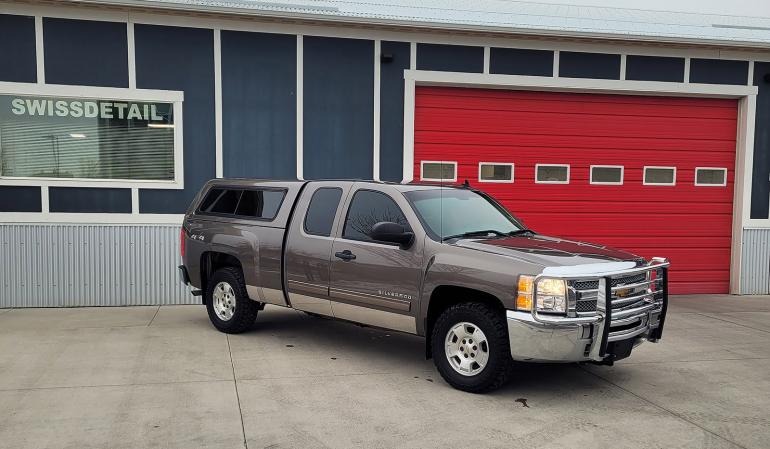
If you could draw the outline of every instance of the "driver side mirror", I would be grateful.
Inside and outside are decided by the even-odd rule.
[[[406,229],[403,225],[392,222],[377,222],[372,228],[369,234],[369,237],[377,241],[398,244],[403,249],[409,248],[414,240],[414,233]]]

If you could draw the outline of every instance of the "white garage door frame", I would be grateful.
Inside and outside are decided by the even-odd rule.
[[[414,161],[414,126],[416,86],[433,86],[496,89],[605,94],[738,99],[739,104],[736,149],[732,236],[730,268],[730,294],[739,294],[742,250],[742,234],[744,228],[770,228],[770,219],[750,219],[750,197],[751,193],[757,86],[618,80],[607,80],[489,74],[446,72],[414,70],[404,70],[405,87],[404,100],[403,183],[413,181]]]

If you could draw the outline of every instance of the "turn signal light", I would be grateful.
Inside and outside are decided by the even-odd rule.
[[[516,301],[516,310],[530,311],[532,308],[532,296],[534,276],[520,275],[518,282],[518,295]]]

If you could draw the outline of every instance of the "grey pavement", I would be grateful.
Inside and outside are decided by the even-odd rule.
[[[499,447],[546,448],[569,447],[594,448],[765,448],[770,446],[770,297],[693,296],[673,298],[663,342],[639,346],[632,357],[611,367],[590,365],[521,365],[512,383],[488,395],[472,395],[451,389],[438,375],[431,362],[425,359],[422,338],[313,317],[271,306],[261,313],[252,332],[230,337],[213,329],[202,306],[0,310],[0,448],[346,448],[478,448]]]

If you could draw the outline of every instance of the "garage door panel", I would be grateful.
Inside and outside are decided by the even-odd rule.
[[[678,248],[682,249],[715,248],[728,248],[732,245],[730,236],[710,237],[698,237],[694,236],[680,237],[664,235],[658,236],[634,236],[634,248],[640,251],[658,250],[660,248]],[[613,248],[618,248],[622,245],[628,245],[627,237],[616,237],[602,236],[602,243]]]
[[[584,94],[579,98],[571,93],[549,93],[545,95],[541,91],[478,89],[461,89],[441,87],[420,87],[420,96],[416,99],[419,101],[433,97],[442,97],[448,100],[462,98],[462,103],[472,98],[484,98],[491,102],[498,100],[506,102],[516,102],[530,100],[536,100],[544,103],[555,102],[560,103],[576,101],[583,104],[596,103],[604,104],[611,103],[629,104],[634,106],[643,105],[660,105],[666,107],[673,105],[679,105],[690,106],[694,108],[707,108],[712,109],[716,108],[735,109],[736,103],[730,100],[711,98],[664,97],[658,96],[622,95],[602,95]],[[456,104],[448,101],[448,105]]]
[[[612,214],[612,218],[617,218],[617,214],[624,214],[630,211],[626,200],[621,199],[613,200],[602,200],[600,205],[588,198],[584,200],[573,200],[568,203],[561,201],[545,201],[539,200],[537,206],[528,202],[514,206],[510,206],[514,214],[519,210],[525,212],[559,213],[557,214],[576,212],[592,214],[597,213]],[[653,201],[634,203],[634,211],[641,214],[664,213],[678,213],[684,210],[691,214],[701,215],[705,214],[710,216],[717,215],[723,215],[725,220],[731,220],[732,215],[732,204],[729,202],[709,204],[680,202],[664,203]],[[517,198],[506,193],[496,192],[503,189],[488,189],[484,189],[501,202],[514,202]]]
[[[573,136],[530,134],[519,134],[492,132],[481,133],[454,129],[449,131],[433,130],[420,130],[415,132],[415,144],[426,145],[456,145],[458,151],[468,151],[468,147],[474,148],[481,146],[493,150],[498,147],[503,150],[525,151],[529,150],[540,151],[544,148],[548,149],[589,150],[593,151],[605,149],[614,150],[650,151],[677,151],[690,152],[694,151],[735,153],[735,139],[694,139],[678,138],[662,139],[643,136]]]
[[[461,129],[471,124],[476,132],[487,132],[492,131],[501,132],[499,123],[507,123],[503,133],[514,134],[542,134],[568,136],[639,137],[649,136],[649,130],[653,130],[662,139],[674,137],[696,139],[735,140],[737,120],[655,117],[646,117],[642,119],[634,117],[591,114],[565,116],[540,113],[520,112],[446,110],[428,110],[416,115],[415,120],[420,120],[422,130]]]
[[[573,114],[582,116],[596,110],[597,102],[590,103],[582,102],[561,102],[559,109],[555,111],[551,102],[539,100],[535,98],[519,100],[515,102],[502,98],[497,101],[490,102],[488,98],[480,97],[466,97],[462,104],[457,104],[454,98],[445,96],[428,96],[420,98],[416,105],[422,109],[441,109],[445,111],[470,111],[521,112],[567,115]],[[642,104],[630,102],[601,102],[602,108],[602,114],[617,117],[665,117],[674,118],[689,117],[694,118],[735,120],[734,105],[722,108],[693,108],[691,104],[678,105],[662,104]]]

